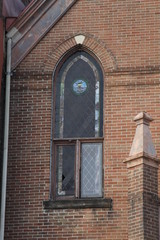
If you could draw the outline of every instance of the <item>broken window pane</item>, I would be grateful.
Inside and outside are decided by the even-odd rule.
[[[57,195],[60,196],[67,196],[74,195],[75,183],[74,171],[75,161],[75,145],[58,145],[56,149],[57,161],[56,175],[57,179],[57,187],[56,185],[57,191]]]

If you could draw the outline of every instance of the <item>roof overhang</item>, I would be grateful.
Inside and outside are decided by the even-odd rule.
[[[28,7],[25,12],[21,15],[19,17],[12,26],[12,27],[7,34],[7,39],[12,38],[12,70],[15,69],[18,65],[24,58],[34,47],[42,38],[57,22],[71,7],[77,0],[34,0]]]

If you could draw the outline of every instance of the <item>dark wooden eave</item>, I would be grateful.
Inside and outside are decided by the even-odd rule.
[[[24,12],[16,21],[12,27],[7,34],[7,38],[12,38],[12,70],[16,68],[18,65],[24,58],[42,38],[57,22],[71,7],[77,0],[35,0]]]

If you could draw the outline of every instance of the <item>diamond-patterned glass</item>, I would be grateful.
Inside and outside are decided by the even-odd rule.
[[[81,166],[81,197],[102,197],[102,143],[83,143],[82,146]]]

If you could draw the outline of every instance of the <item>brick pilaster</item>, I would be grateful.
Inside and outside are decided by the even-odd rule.
[[[159,161],[157,158],[155,149],[153,144],[151,135],[149,125],[152,119],[147,113],[143,112],[135,116],[135,121],[137,125],[135,136],[132,145],[129,158],[123,162],[127,163],[128,173],[129,186],[128,193],[129,209],[128,220],[128,240],[158,240],[159,238],[158,233],[159,229],[158,218],[158,167]]]

